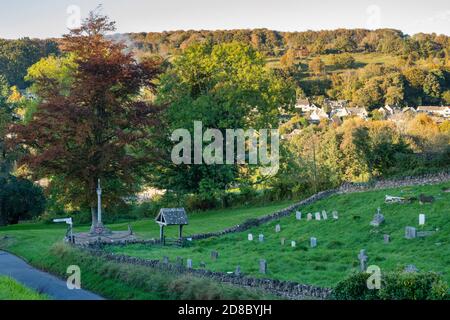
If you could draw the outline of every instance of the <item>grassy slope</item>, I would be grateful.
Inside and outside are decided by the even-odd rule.
[[[197,298],[192,287],[198,286],[202,287],[206,286],[210,289],[198,298],[208,298],[221,297],[226,299],[240,297],[253,298],[263,296],[253,292],[215,284],[211,281],[182,278],[174,278],[154,272],[150,274],[145,274],[144,269],[124,267],[111,263],[106,263],[98,259],[93,259],[76,251],[67,249],[61,249],[61,244],[66,230],[63,225],[31,224],[24,224],[0,228],[0,249],[5,249],[17,255],[22,257],[36,267],[64,277],[67,266],[74,264],[80,265],[83,273],[83,287],[99,293],[105,297],[117,299],[170,299],[183,298],[182,294],[170,294],[166,291],[170,286],[180,288],[187,287],[186,291],[192,294],[186,298]],[[249,218],[265,215],[284,207],[288,206],[291,202],[284,202],[263,207],[216,210],[205,213],[194,213],[189,216],[190,225],[185,228],[187,234],[216,231],[238,224]],[[143,238],[158,237],[160,228],[151,220],[133,221],[131,224],[135,232]],[[108,226],[115,230],[126,230],[127,223]],[[177,231],[176,227],[167,229],[168,236],[175,236]],[[88,227],[76,227],[76,231],[87,231]],[[157,289],[151,289],[150,284]],[[144,274],[147,280],[142,279]],[[56,247],[52,246],[56,243]]]
[[[238,264],[244,273],[258,276],[258,260],[267,259],[269,272],[267,276],[278,279],[293,280],[303,283],[325,286],[333,286],[347,275],[358,269],[359,263],[357,257],[360,249],[366,248],[370,263],[380,266],[382,270],[391,270],[403,267],[408,264],[414,264],[421,270],[442,272],[446,280],[450,283],[450,193],[441,192],[442,186],[450,187],[450,182],[442,185],[416,187],[334,196],[302,209],[303,213],[338,210],[341,218],[336,221],[330,219],[326,221],[296,221],[294,215],[250,230],[254,235],[256,241],[259,233],[265,234],[266,242],[247,241],[247,232],[232,234],[223,237],[194,242],[190,248],[164,248],[136,245],[123,248],[110,249],[117,253],[122,253],[145,258],[160,258],[167,256],[174,260],[177,256],[194,259],[194,267],[198,267],[201,261],[206,261],[208,269],[220,271],[233,271]],[[421,205],[417,202],[409,204],[384,204],[384,195],[417,195],[422,192],[434,195],[437,201],[432,204]],[[418,226],[418,213],[426,213],[427,219],[425,230],[440,229],[437,233],[427,238],[411,240],[404,239],[404,226]],[[387,222],[377,230],[369,225],[377,207],[381,207]],[[312,236],[318,238],[318,248],[309,249],[309,240]],[[213,250],[218,250],[220,257],[216,262],[211,261],[209,253]],[[386,233],[391,235],[391,244],[384,244],[382,236]],[[273,231],[277,223],[281,224],[282,231],[278,234]],[[286,245],[282,246],[279,241],[283,236],[287,239]],[[297,247],[293,248],[289,245],[291,240],[297,241]]]
[[[20,284],[8,277],[0,277],[0,300],[47,300],[48,298],[44,295],[39,294],[28,288]]]
[[[66,226],[59,224],[52,225],[39,223],[33,223],[4,227],[0,227],[0,247],[22,257],[30,262],[39,264],[42,255],[48,251],[52,244],[56,242],[61,241],[65,234]],[[247,219],[262,216],[288,206],[292,202],[282,202],[275,204],[269,205],[262,207],[254,207],[238,208],[200,212],[189,214],[189,220],[190,224],[183,229],[186,234],[202,233],[221,230],[228,227],[241,223]],[[129,223],[137,235],[142,238],[159,238],[159,227],[152,219],[138,220]],[[127,230],[128,223],[119,223],[121,224],[107,225],[113,230]],[[176,227],[169,227],[165,232],[167,237],[176,237],[178,230]],[[80,232],[89,230],[88,226],[75,227],[75,232]],[[1,239],[7,235],[8,239]]]

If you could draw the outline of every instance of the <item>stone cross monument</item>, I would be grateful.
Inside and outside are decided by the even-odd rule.
[[[109,234],[111,233],[108,229],[104,227],[102,220],[102,190],[100,182],[100,179],[98,179],[98,185],[96,190],[97,196],[97,220],[94,226],[91,230],[91,234],[100,235],[105,234]]]

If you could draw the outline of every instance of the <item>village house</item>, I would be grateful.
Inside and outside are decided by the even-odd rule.
[[[323,119],[327,119],[328,121],[329,117],[328,115],[323,109],[319,108],[315,109],[317,110],[312,111],[308,118],[308,121],[312,123],[318,123]]]
[[[318,108],[314,103],[310,103],[308,99],[298,99],[296,103],[295,108],[303,113],[312,112],[318,109]]]
[[[450,106],[418,106],[417,108],[417,112],[425,113],[430,115],[437,116],[445,118],[450,118]]]
[[[344,118],[350,116],[350,113],[346,107],[335,107],[337,108],[333,108],[330,114],[330,117],[333,118]]]
[[[366,109],[362,107],[349,107],[347,109],[350,114],[350,116],[357,116],[361,118],[362,119],[367,120],[368,118],[368,113]]]

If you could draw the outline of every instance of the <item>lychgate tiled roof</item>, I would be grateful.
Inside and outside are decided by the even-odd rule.
[[[188,224],[188,220],[186,212],[184,208],[162,208],[159,213],[155,220],[158,224],[166,225],[186,225]]]

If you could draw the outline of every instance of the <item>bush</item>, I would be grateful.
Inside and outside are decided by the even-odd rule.
[[[21,220],[31,219],[41,214],[45,209],[46,200],[42,188],[34,184],[29,180],[17,178],[13,176],[9,176],[6,178],[0,178],[0,225],[16,224]]]
[[[386,300],[440,300],[449,298],[448,290],[449,290],[447,283],[444,281],[441,275],[433,272],[408,273],[402,272],[390,272],[382,275],[382,282],[380,290],[369,290],[367,287],[367,280],[370,274],[366,273],[356,273],[338,283],[334,290],[333,295],[335,299],[342,300],[375,300],[379,299]]]
[[[423,300],[446,299],[448,292],[448,286],[439,274],[430,272],[428,273],[394,273],[386,274],[383,280],[383,286],[379,294],[381,299],[398,300]]]
[[[333,292],[334,298],[338,300],[373,300],[378,299],[377,294],[377,290],[369,290],[367,286],[367,280],[371,274],[368,273],[355,273],[338,283],[336,287]]]

